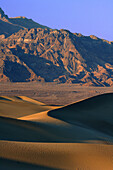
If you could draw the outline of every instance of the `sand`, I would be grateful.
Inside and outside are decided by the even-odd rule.
[[[112,158],[113,156],[113,149],[112,145],[96,144],[92,144],[64,143],[40,143],[20,142],[16,142],[2,141],[0,142],[1,150],[0,156],[4,159],[6,159],[20,162],[20,164],[24,162],[33,165],[59,169],[93,169],[107,169],[112,170],[113,166]]]
[[[49,106],[48,106],[43,103],[37,101],[33,99],[23,96],[17,96],[13,97],[1,96],[0,99],[0,116],[15,118],[21,117],[26,115],[30,115],[36,113],[42,112],[43,111],[50,110],[55,108],[57,107]]]
[[[44,104],[26,97],[22,96],[12,97],[2,96],[0,99],[0,109],[2,109],[2,113],[0,110],[0,169],[54,169],[52,170],[59,169],[75,170],[73,169],[82,170],[107,170],[105,169],[113,170],[113,93],[109,93],[86,99],[70,105],[64,106],[60,108],[48,106]],[[8,113],[9,108],[10,112]]]

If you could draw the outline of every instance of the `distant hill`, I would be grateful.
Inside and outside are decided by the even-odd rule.
[[[48,27],[41,25],[35,22],[31,19],[27,19],[26,17],[21,17],[9,18],[8,15],[7,16],[1,8],[0,9],[0,35],[7,37],[14,33],[20,31],[18,30],[23,29],[28,28],[28,29],[36,27],[37,28],[48,28]]]
[[[24,28],[18,25],[12,24],[9,20],[8,16],[7,15],[6,16],[4,12],[0,7],[0,37],[7,37],[12,34],[20,30],[21,29],[22,29]]]
[[[17,25],[22,26],[22,27],[30,29],[31,28],[48,28],[48,27],[41,25],[37,23],[31,19],[25,18],[27,17],[23,17],[19,16],[21,17],[9,18],[9,20],[10,22]]]
[[[113,86],[113,43],[99,38],[92,35],[90,36],[84,36],[80,34],[74,33],[74,34],[67,30],[53,30],[45,28],[46,29],[38,28],[34,28],[30,29],[25,29],[18,32],[5,39],[1,39],[0,60],[0,77],[1,75],[0,81],[22,82],[31,81],[36,81],[66,83],[73,83],[81,85],[94,86]]]

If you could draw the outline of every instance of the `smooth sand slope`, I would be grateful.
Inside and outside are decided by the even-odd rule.
[[[28,164],[32,165],[32,164],[36,166],[41,167],[56,169],[89,169],[93,170],[100,169],[98,170],[105,169],[113,170],[113,164],[112,160],[113,154],[113,148],[111,145],[89,144],[83,144],[61,143],[39,143],[19,142],[13,142],[1,141],[0,145],[1,147],[2,158],[4,159],[12,160],[16,162],[21,162],[17,164],[26,163],[26,168],[30,169]],[[13,162],[12,165],[13,167]],[[3,164],[2,167],[4,166]]]
[[[84,100],[64,107],[53,110],[51,110],[52,108],[48,106],[47,110],[38,111],[27,114],[19,115],[19,112],[15,120],[14,113],[10,116],[4,112],[0,113],[1,117],[0,118],[0,165],[1,169],[66,169],[76,169],[107,170],[105,169],[113,170],[113,105],[113,93],[109,93]],[[45,108],[45,105],[28,98],[20,96],[21,97],[1,97],[0,106],[0,110],[2,105],[2,100],[6,108],[6,102],[19,102],[21,103],[21,110],[25,107],[24,103],[28,104],[26,108],[30,109],[32,104],[32,109],[40,106]],[[14,111],[12,106],[11,104],[11,109]],[[8,103],[8,109],[10,104]],[[52,111],[48,111],[49,109]]]
[[[44,105],[46,104],[37,101],[33,99],[23,96],[17,96],[13,97],[1,96],[0,99],[0,116],[15,118],[22,117],[20,116],[30,115],[36,113],[38,113],[44,111],[53,109],[55,107]]]

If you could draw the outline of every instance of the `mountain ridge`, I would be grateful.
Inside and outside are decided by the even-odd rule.
[[[0,47],[1,45],[0,54],[0,62],[1,60],[0,69],[0,74],[1,78],[0,81],[22,82],[33,81],[49,82],[66,83],[73,83],[81,85],[94,86],[113,86],[113,42],[108,41],[97,37],[93,35],[88,36],[84,36],[79,33],[72,33],[68,30],[61,29],[61,30],[45,28],[24,28],[5,38],[1,36],[1,40]],[[20,19],[26,20],[26,18],[22,17],[16,17]],[[23,22],[20,24],[22,28]]]
[[[18,72],[19,75],[17,79],[11,79],[10,74],[15,74],[11,70],[16,69],[14,65],[20,64],[24,70],[26,78],[22,81],[36,81],[40,80],[40,81],[64,83],[74,83],[84,85],[108,86],[113,86],[113,43],[100,39],[94,39],[90,37],[81,36],[74,34],[69,31],[65,30],[52,30],[45,28],[46,29],[38,28],[33,28],[31,29],[27,29],[21,30],[7,38],[2,41],[2,53],[5,57],[3,67],[3,72],[5,76],[9,77],[9,81],[17,81],[21,74]],[[11,69],[8,68],[10,64]]]
[[[0,9],[0,26],[1,24],[0,30],[0,34],[5,36],[6,37],[7,37],[14,33],[20,31],[18,30],[23,29],[28,28],[28,29],[36,27],[37,28],[48,28],[49,30],[49,27],[41,25],[42,24],[39,24],[31,19],[29,19],[23,16],[24,17],[19,16],[21,17],[13,17],[9,18],[8,15],[6,15],[2,9],[1,7]]]

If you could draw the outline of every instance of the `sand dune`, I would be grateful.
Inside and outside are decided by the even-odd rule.
[[[86,99],[82,101],[66,106],[52,110],[55,107],[46,106],[39,102],[23,96],[13,97],[1,96],[0,101],[0,167],[3,169],[18,169],[65,169],[72,170],[77,169],[86,170],[88,169],[93,170],[105,170],[107,169],[112,170],[113,168],[113,126],[113,93],[109,93]],[[10,114],[6,112],[10,109]],[[25,112],[21,113],[23,109]]]
[[[106,143],[106,141],[113,142],[113,137],[108,135],[108,134],[101,133],[93,129],[90,129],[83,126],[76,125],[72,125],[68,123],[58,120],[51,121],[53,120],[45,117],[43,113],[43,118],[45,118],[45,121],[40,119],[38,120],[37,118],[36,122],[30,121],[23,121],[10,118],[0,117],[0,140],[20,141],[37,142],[73,142],[71,143],[78,142],[86,142],[93,143],[91,142],[102,143]]]
[[[28,102],[33,103],[39,105],[46,105],[44,103],[40,102],[25,96],[15,96],[14,98]]]
[[[97,130],[108,134],[113,136],[113,93],[109,93],[107,94],[99,95],[73,104],[51,111],[48,112],[48,116],[50,116],[54,118],[59,119],[72,124],[78,124],[86,126],[88,128],[92,128]]]
[[[44,167],[47,167],[57,169],[90,169],[94,170],[97,169],[101,169],[105,170],[107,169],[112,170],[113,166],[112,161],[113,153],[113,149],[112,145],[107,145],[101,144],[103,145],[97,144],[77,144],[67,143],[69,144],[63,143],[39,143],[19,142],[13,142],[1,141],[0,144],[1,148],[1,152],[0,155],[2,158],[17,161],[21,163],[27,163]]]
[[[49,106],[48,106],[42,103],[30,98],[23,96],[17,96],[13,97],[1,96],[0,99],[0,116],[10,117],[15,118],[21,117],[26,115],[30,115],[36,113],[42,112],[43,111],[50,110],[55,108],[57,107]]]

